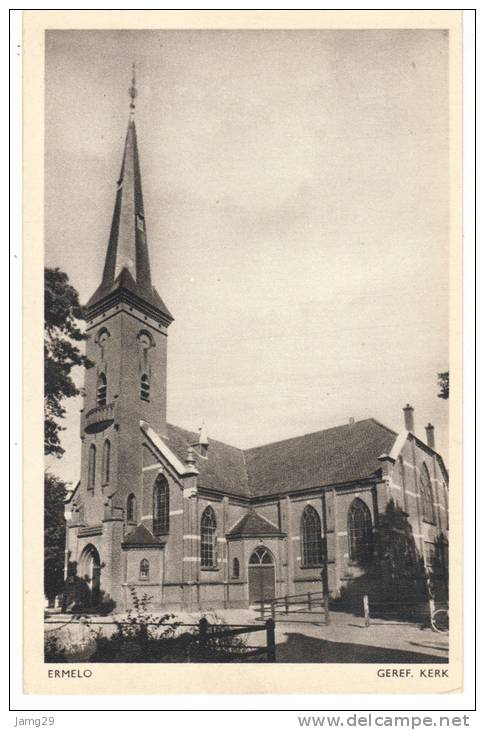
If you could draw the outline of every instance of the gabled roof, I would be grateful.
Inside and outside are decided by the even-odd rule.
[[[187,447],[185,454],[179,459],[177,455],[167,444],[166,440],[162,439],[147,422],[140,420],[140,426],[143,432],[161,456],[167,460],[175,470],[179,476],[184,476],[190,474],[197,473],[197,470],[190,468],[184,463],[187,453]]]
[[[448,471],[441,455],[432,448],[413,433],[407,430],[401,430],[388,455],[392,461],[396,461],[400,454],[405,444],[408,439],[413,439],[418,446],[428,452],[435,454],[435,455],[442,470],[445,480],[448,481]]]
[[[122,544],[126,545],[137,546],[145,545],[146,546],[161,546],[162,544],[158,538],[154,536],[150,530],[140,523],[134,530],[126,535]]]
[[[376,474],[382,468],[378,456],[391,450],[397,434],[372,418],[361,421],[246,450],[241,450],[210,438],[206,459],[195,451],[196,466],[199,471],[198,483],[205,488],[249,498],[254,498],[310,489],[333,484],[339,484],[367,478]],[[184,459],[188,446],[198,442],[198,434],[168,424],[168,445],[180,459]]]
[[[249,488],[252,495],[258,496],[354,481],[375,475],[382,468],[378,458],[382,453],[391,449],[397,434],[373,419],[367,419],[353,423],[254,448],[244,451],[249,481]]]
[[[275,525],[253,510],[249,510],[227,534],[227,538],[234,537],[275,536],[282,536],[280,529]]]

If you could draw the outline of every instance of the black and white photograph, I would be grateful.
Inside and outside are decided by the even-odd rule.
[[[119,14],[125,22],[97,23],[103,11],[79,12],[60,23],[57,11],[37,36],[42,85],[32,92],[31,123],[41,113],[42,125],[31,129],[42,177],[30,179],[42,213],[30,216],[25,233],[44,289],[36,304],[27,300],[24,316],[43,324],[43,465],[26,469],[24,477],[43,497],[26,508],[24,524],[36,523],[44,543],[33,561],[24,550],[28,595],[26,639],[36,655],[24,654],[29,692],[117,692],[154,693],[171,673],[163,692],[245,692],[348,691],[344,673],[363,669],[361,691],[450,692],[461,682],[462,598],[460,435],[460,230],[457,75],[457,16],[422,23],[353,23],[289,24],[213,23],[154,22],[165,13]],[[44,246],[28,238],[34,221]],[[40,328],[29,320],[40,345]]]

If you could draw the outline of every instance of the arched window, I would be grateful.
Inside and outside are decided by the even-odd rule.
[[[147,350],[153,347],[153,338],[147,330],[142,330],[138,333],[137,338],[143,350]]]
[[[371,561],[372,555],[372,521],[371,514],[369,509],[363,500],[355,498],[349,509],[348,520],[349,556],[350,560],[361,564],[365,564]]]
[[[102,406],[106,405],[107,395],[107,381],[106,377],[104,373],[100,373],[98,377],[97,386],[97,405]]]
[[[429,472],[425,463],[422,464],[420,475],[420,479],[419,483],[423,509],[423,517],[424,521],[434,524],[435,522],[435,517],[433,493]]]
[[[145,401],[149,401],[150,395],[150,387],[148,375],[144,374],[141,376],[140,387],[140,398]]]
[[[96,446],[92,443],[89,450],[88,473],[88,489],[94,490],[95,486],[96,476]]]
[[[302,565],[306,567],[321,565],[323,560],[322,547],[322,541],[321,520],[316,510],[308,504],[303,511],[301,523],[302,559]]]
[[[110,454],[111,446],[109,440],[105,440],[103,448],[103,459],[102,466],[103,480],[103,484],[108,484],[110,479]]]
[[[271,554],[266,548],[262,547],[257,547],[253,552],[250,557],[249,562],[250,565],[269,565],[274,563],[273,559]]]
[[[200,555],[202,568],[211,568],[216,566],[217,558],[216,550],[217,542],[217,527],[215,513],[209,505],[203,512],[201,520],[201,550]]]
[[[167,534],[169,530],[169,486],[167,481],[163,474],[159,474],[155,482],[153,496],[153,531],[155,535],[160,535]]]
[[[146,559],[142,559],[140,563],[139,576],[140,580],[148,580],[149,578],[149,561]]]
[[[232,578],[237,580],[240,576],[240,564],[238,558],[234,558],[232,564]]]
[[[136,522],[136,498],[134,494],[130,494],[127,499],[126,518],[128,522]]]

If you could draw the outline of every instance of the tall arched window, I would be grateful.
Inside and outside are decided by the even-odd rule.
[[[139,575],[140,579],[144,580],[148,580],[149,578],[149,561],[146,559],[142,559],[140,563]]]
[[[159,474],[155,482],[153,496],[153,531],[155,535],[160,535],[167,534],[169,530],[169,486],[167,481],[163,474]]]
[[[92,443],[89,450],[88,473],[88,489],[94,490],[95,486],[96,476],[96,446]]]
[[[301,523],[301,535],[302,565],[306,567],[313,566],[318,566],[322,564],[323,557],[322,548],[322,539],[321,520],[316,510],[308,504],[303,511]]]
[[[238,558],[234,558],[232,564],[232,578],[237,580],[240,576],[240,565],[239,560]]]
[[[149,401],[150,397],[150,388],[149,379],[147,375],[143,374],[140,381],[140,398],[145,401]]]
[[[350,560],[361,564],[365,564],[371,561],[372,555],[372,520],[370,510],[363,500],[355,498],[349,509],[348,520],[349,556]]]
[[[201,542],[200,555],[202,568],[211,568],[216,566],[217,558],[217,554],[216,550],[217,544],[217,526],[215,514],[212,508],[209,505],[203,512],[201,520]]]
[[[107,397],[107,381],[106,377],[104,373],[100,373],[98,377],[97,386],[97,405],[102,406],[106,405]]]
[[[110,454],[111,446],[109,440],[105,440],[103,448],[103,460],[102,464],[103,484],[108,484],[110,479]]]
[[[127,499],[126,518],[128,522],[136,522],[136,498],[134,494],[130,494]]]
[[[427,522],[434,524],[435,522],[435,517],[433,493],[429,472],[425,463],[422,464],[419,483],[423,509],[423,519]]]

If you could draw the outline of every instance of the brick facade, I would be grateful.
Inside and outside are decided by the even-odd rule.
[[[95,364],[85,374],[85,400],[81,418],[82,457],[80,483],[66,504],[67,533],[66,572],[85,584],[87,601],[113,600],[119,610],[130,605],[132,589],[152,596],[152,609],[247,606],[258,579],[273,596],[321,590],[324,568],[332,596],[343,596],[356,588],[377,591],[383,595],[390,589],[389,544],[395,535],[407,534],[419,567],[421,559],[429,571],[440,540],[447,542],[447,474],[441,456],[407,429],[399,434],[371,419],[245,451],[166,424],[168,327],[173,319],[151,283],[134,120],[129,125],[103,281],[88,305],[87,355]],[[320,564],[304,565],[302,515],[311,507],[319,532]],[[161,474],[169,494],[163,508],[168,510],[167,529],[161,530],[153,511],[163,509],[154,502],[154,487]],[[265,563],[257,564],[255,549],[265,547]],[[423,497],[422,475],[428,475],[430,488]],[[203,528],[204,514],[208,516],[206,533]]]

